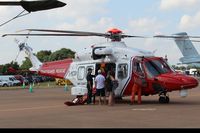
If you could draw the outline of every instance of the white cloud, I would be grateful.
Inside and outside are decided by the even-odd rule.
[[[51,17],[53,16],[56,19],[67,19],[71,18],[78,19],[83,17],[87,17],[92,15],[96,15],[104,13],[106,13],[106,10],[103,5],[104,5],[110,0],[72,0],[64,0],[62,1],[68,4],[63,8],[60,8],[60,10],[55,10],[54,12],[48,13],[48,16]]]
[[[155,18],[141,18],[137,20],[133,20],[129,21],[129,26],[135,34],[136,33],[141,33],[150,32],[154,32],[152,33],[158,32],[164,27],[164,23],[160,22]]]
[[[114,24],[112,19],[110,18],[105,18],[103,17],[96,21],[93,21],[89,19],[85,18],[80,19],[76,21],[74,22],[76,23],[64,23],[60,25],[57,26],[56,29],[67,30],[85,31],[91,32],[95,32],[106,33],[109,28],[114,27]],[[61,46],[66,47],[67,47],[77,51],[82,49],[86,47],[88,47],[92,44],[100,42],[104,40],[105,42],[106,40],[105,38],[97,37],[75,37],[75,40],[74,37],[65,37],[66,39],[72,41],[73,43],[68,45],[68,44],[65,43]],[[70,41],[65,41],[68,42]],[[83,45],[80,45],[81,44]]]
[[[179,29],[184,30],[192,30],[198,28],[200,25],[200,11],[198,12],[193,16],[188,15],[184,15],[181,19],[179,25]]]
[[[84,30],[96,32],[107,32],[104,30],[106,30],[110,27],[114,26],[114,24],[112,18],[109,18],[104,17],[100,18],[100,19],[96,21],[92,21],[91,19],[87,18],[81,18],[77,19],[74,23],[67,23],[67,22],[60,24],[56,26],[56,29],[60,29],[73,30]]]
[[[199,6],[200,2],[199,0],[162,0],[160,4],[160,9],[163,10],[178,9],[178,10],[183,9],[193,9],[195,6],[195,8]]]

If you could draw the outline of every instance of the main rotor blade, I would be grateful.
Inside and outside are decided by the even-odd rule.
[[[157,35],[153,37],[156,38],[165,38],[172,39],[185,38],[190,38],[187,36],[175,36],[171,35],[173,36],[161,35]]]
[[[199,44],[200,40],[190,40],[193,42],[198,42]]]
[[[200,38],[200,36],[189,36],[189,38]]]
[[[200,42],[200,40],[192,40],[189,38],[197,38],[195,39],[200,38],[199,36],[168,36],[162,35],[158,35],[153,37],[158,38],[170,39],[171,41],[171,39],[174,40],[174,39],[183,40],[183,41],[186,40],[184,41],[190,40],[192,42]]]
[[[5,34],[3,35],[2,36],[2,37],[11,36],[93,36],[95,35],[83,34]]]
[[[140,36],[136,36],[126,35],[122,35],[123,38],[148,38],[150,37]]]
[[[104,33],[90,32],[76,31],[61,30],[54,30],[40,29],[24,29],[26,30],[17,31],[19,32],[24,31],[28,31],[32,32],[33,31],[44,32],[48,32],[63,33],[69,33],[85,35],[96,36],[110,38],[111,34],[109,33]],[[137,36],[125,35],[121,34],[123,35],[119,35],[123,38],[133,38],[131,37],[140,38],[147,38],[143,36]]]
[[[184,39],[193,38],[200,38],[200,36],[195,36],[181,35],[173,35],[169,36],[165,35],[157,35],[153,37],[158,38],[166,38],[177,39],[181,38],[179,39],[183,38],[181,39],[186,38]]]
[[[43,32],[48,32],[63,33],[68,33],[79,34],[83,34],[84,36],[84,34],[96,36],[100,36],[104,37],[108,35],[108,34],[101,33],[91,32],[76,31],[61,30],[53,30],[39,29],[26,29],[21,31],[32,31],[30,32],[34,31]],[[21,32],[20,30],[19,32]]]

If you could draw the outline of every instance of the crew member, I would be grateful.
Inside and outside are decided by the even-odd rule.
[[[135,83],[134,84],[132,88],[131,102],[131,104],[134,104],[135,100],[135,95],[137,94],[138,98],[138,102],[137,100],[138,104],[139,104],[143,103],[141,101],[141,92],[142,88],[139,84]]]
[[[134,84],[132,88],[131,103],[134,104],[135,98],[136,93],[138,97],[138,104],[141,104],[141,93],[143,84],[142,79],[143,77],[141,76],[144,76],[142,70],[141,65],[138,61],[136,64],[135,62],[135,67],[133,77],[134,75]]]
[[[90,67],[88,70],[87,78],[86,76],[87,81],[87,85],[88,95],[86,96],[88,96],[87,100],[87,104],[91,104],[92,102],[92,96],[93,82],[93,78],[96,76],[92,75],[92,70]]]

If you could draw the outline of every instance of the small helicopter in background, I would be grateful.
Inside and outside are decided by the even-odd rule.
[[[115,75],[115,79],[117,79],[119,84],[115,92],[115,98],[121,98],[127,96],[131,96],[132,88],[135,80],[141,80],[143,86],[142,89],[142,96],[159,95],[159,103],[169,103],[170,99],[168,93],[175,91],[180,91],[181,96],[187,96],[187,90],[197,87],[199,83],[197,79],[183,74],[176,73],[172,67],[168,63],[164,58],[160,57],[156,57],[153,52],[142,50],[135,48],[128,47],[121,39],[128,38],[145,38],[141,36],[136,36],[128,35],[124,34],[121,30],[114,28],[105,33],[88,32],[78,31],[51,30],[41,29],[27,29],[22,31],[28,31],[28,34],[6,34],[2,37],[9,36],[79,36],[83,37],[88,36],[92,37],[95,36],[100,37],[104,37],[111,40],[105,43],[97,44],[91,46],[76,54],[74,59],[69,59],[51,62],[42,63],[33,53],[32,48],[28,46],[28,44],[24,42],[19,44],[20,51],[25,51],[31,61],[33,66],[30,70],[35,71],[40,75],[48,76],[56,78],[68,79],[73,83],[74,87],[72,87],[72,95],[78,96],[87,94],[86,82],[86,75],[89,68],[94,69],[93,74],[96,75],[98,70],[103,66],[106,73],[110,70],[114,71]],[[35,34],[31,32],[40,32]]]

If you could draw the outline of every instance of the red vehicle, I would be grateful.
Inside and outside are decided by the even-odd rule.
[[[27,80],[21,75],[14,75],[15,78],[20,81],[21,84],[25,83],[27,85],[29,83],[28,80]]]
[[[76,95],[78,96],[87,94],[86,81],[86,75],[89,68],[94,69],[93,74],[96,74],[101,67],[103,62],[104,69],[106,73],[110,70],[115,71],[115,79],[117,79],[119,84],[115,92],[116,97],[120,98],[131,95],[131,90],[135,80],[140,80],[143,87],[142,91],[142,95],[146,96],[159,94],[159,103],[169,103],[170,99],[168,95],[169,92],[180,91],[182,96],[186,96],[188,88],[189,90],[198,86],[198,80],[193,77],[188,76],[183,74],[179,74],[174,71],[168,64],[166,60],[160,57],[156,57],[153,52],[142,50],[135,48],[127,47],[125,43],[120,40],[126,38],[133,38],[137,37],[142,38],[141,36],[124,35],[121,30],[115,29],[110,30],[106,33],[85,32],[75,31],[41,30],[43,29],[29,29],[28,32],[50,32],[50,34],[45,33],[41,34],[7,34],[3,36],[39,36],[98,36],[107,38],[112,40],[110,42],[104,43],[94,45],[77,53],[74,59],[69,59],[58,61],[53,62],[41,63],[33,53],[31,48],[25,43],[20,43],[19,46],[20,50],[26,52],[33,65],[33,67],[29,70],[36,71],[41,75],[43,75],[58,78],[68,79],[72,82],[74,86],[72,89],[72,95]],[[74,100],[77,101],[82,101],[80,100]]]

